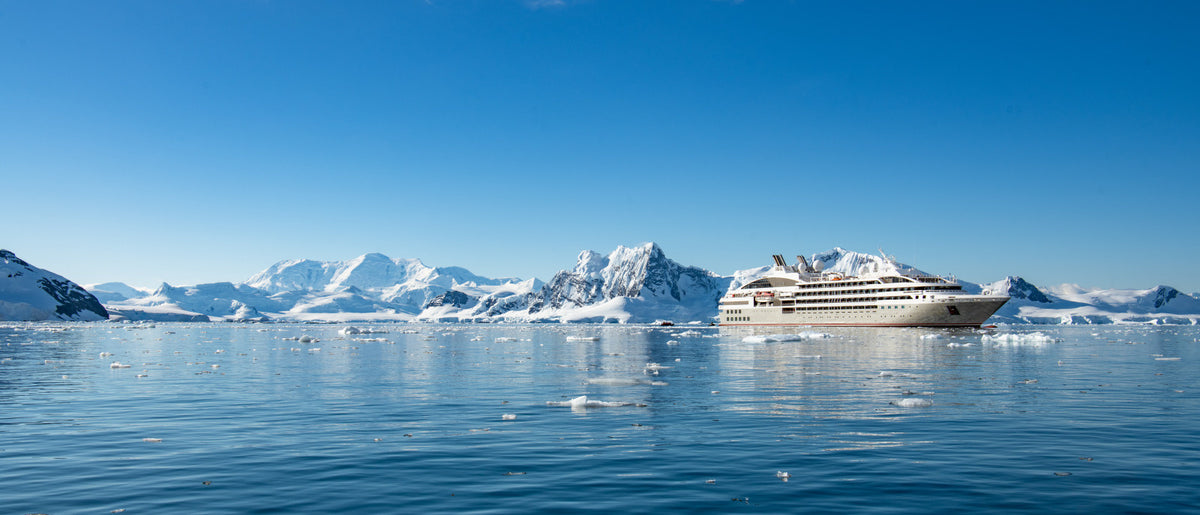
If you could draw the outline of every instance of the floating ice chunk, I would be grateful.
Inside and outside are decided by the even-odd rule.
[[[99,352],[99,357],[104,358],[113,356],[113,353],[109,352],[101,352],[100,354]]]
[[[502,414],[502,420],[503,420],[507,421],[516,420],[517,416],[516,414],[508,413],[504,413],[506,414]]]
[[[319,342],[319,339],[314,338],[308,335],[303,335],[297,340],[301,343],[314,343]]]
[[[830,338],[834,335],[813,331],[805,331],[798,334],[784,334],[764,335],[748,336],[742,339],[743,343],[767,343],[791,341],[798,341],[812,339]]]
[[[783,471],[777,471],[775,476],[785,482],[789,480],[790,476],[790,473]]]
[[[673,368],[669,366],[664,366],[657,363],[648,363],[645,365],[644,372],[647,374],[658,375],[661,370]]]
[[[943,335],[934,333],[935,334],[926,334],[919,337],[923,340],[937,340],[942,339],[945,337]]]
[[[353,335],[362,334],[363,330],[353,326],[349,326],[339,330],[339,334],[344,335]]]
[[[572,342],[582,342],[599,341],[601,337],[593,336],[568,336],[565,341]]]
[[[973,345],[970,343],[958,343],[952,342],[947,344],[947,347],[952,347],[950,348],[959,347],[969,347]]]
[[[161,443],[163,439],[159,438],[143,438],[143,442],[150,443]]]
[[[635,403],[623,402],[614,402],[593,400],[589,400],[588,396],[584,395],[572,399],[568,401],[554,402],[556,401],[548,401],[546,406],[565,407],[569,407],[574,410],[578,409],[591,408],[610,407],[633,406]]]
[[[1156,357],[1155,360],[1158,361],[1179,361],[1182,359],[1179,357]]]
[[[909,397],[899,400],[890,402],[890,404],[905,408],[928,407],[932,406],[933,402],[929,399],[913,397]]]
[[[1035,332],[1031,333],[1003,333],[992,335],[985,334],[980,338],[984,342],[989,342],[995,345],[1003,346],[1008,345],[1041,345],[1058,341],[1054,338],[1041,332]]]
[[[668,345],[679,345],[680,342],[677,340],[670,340],[665,343]]]
[[[131,366],[132,365],[123,364],[119,362],[113,362],[110,364],[110,368],[115,369],[130,368]]]
[[[503,343],[514,342],[518,341],[517,338],[511,337],[498,337],[493,341],[496,343]]]

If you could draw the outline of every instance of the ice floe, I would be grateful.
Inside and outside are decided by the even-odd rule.
[[[1001,346],[1010,345],[1010,346],[1021,345],[1040,345],[1057,342],[1058,340],[1042,332],[1034,332],[1030,333],[1001,333],[993,335],[986,334],[982,335],[981,341]]]
[[[911,397],[889,402],[890,404],[900,407],[906,408],[929,407],[934,403],[930,400],[925,398]]]
[[[569,407],[574,409],[613,407],[634,406],[638,404],[627,402],[621,402],[590,400],[586,394],[572,399],[568,401],[547,401],[547,406],[558,407]]]
[[[813,331],[805,331],[797,334],[784,334],[762,335],[748,336],[743,338],[743,343],[767,343],[793,341],[798,341],[812,339],[830,338],[834,335]]]

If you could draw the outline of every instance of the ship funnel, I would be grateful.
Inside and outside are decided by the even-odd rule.
[[[803,255],[797,255],[798,267],[801,272],[810,273],[814,271]]]
[[[774,263],[775,261],[775,266],[782,267],[787,267],[786,262],[782,255],[775,254],[777,255],[773,255]]]

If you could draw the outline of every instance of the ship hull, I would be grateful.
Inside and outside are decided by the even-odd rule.
[[[739,312],[747,315],[744,321],[722,321],[721,326],[831,326],[894,327],[979,327],[1010,299],[1005,296],[953,296],[916,303],[883,303],[843,307],[828,307],[817,310],[800,310],[771,305],[758,307],[747,307]]]

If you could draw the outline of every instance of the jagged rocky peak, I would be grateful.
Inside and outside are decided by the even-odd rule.
[[[15,253],[5,249],[0,249],[0,259],[7,263],[12,264],[18,266],[27,267],[31,266],[26,262],[17,257]]]
[[[1167,304],[1179,296],[1180,292],[1173,287],[1160,285],[1155,289],[1154,308],[1160,308]]]
[[[593,305],[618,298],[635,298],[647,303],[640,307],[648,313],[667,313],[671,316],[693,319],[703,319],[715,314],[717,301],[728,287],[730,279],[721,277],[703,269],[681,265],[667,258],[663,250],[654,242],[632,247],[620,246],[606,256],[593,251],[582,251],[572,271],[559,271],[530,301],[528,311],[532,314],[548,310],[556,310]]]
[[[988,285],[984,287],[983,293],[990,295],[1007,295],[1015,300],[1027,300],[1033,302],[1049,304],[1053,302],[1048,296],[1035,286],[1018,276],[1009,276],[1004,279]]]
[[[436,296],[423,306],[424,309],[441,306],[453,306],[459,308],[469,307],[477,300],[463,292],[450,290]]]
[[[83,321],[107,319],[109,315],[107,311],[95,297],[79,285],[61,276],[34,266],[16,256],[13,252],[0,249],[0,320],[78,320]]]
[[[810,258],[810,263],[822,262],[824,271],[837,272],[853,276],[861,275],[870,272],[907,272],[924,273],[912,267],[896,261],[893,256],[887,256],[863,253],[848,250],[838,247],[814,254]]]
[[[579,254],[575,268],[573,269],[573,273],[591,279],[600,279],[600,273],[608,264],[608,258],[592,250],[584,250]]]

